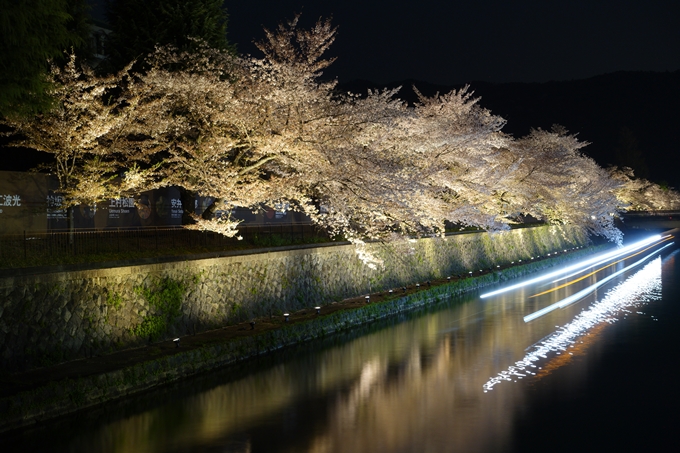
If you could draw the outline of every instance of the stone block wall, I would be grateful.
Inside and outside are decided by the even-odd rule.
[[[350,245],[266,251],[261,253],[158,264],[0,278],[0,367],[6,371],[15,371],[123,349],[262,316],[273,315],[319,305],[366,293],[507,263],[589,243],[588,238],[581,230],[554,226],[542,226],[492,234],[466,234],[386,244],[371,243],[360,249]],[[365,264],[368,255],[375,265],[371,267]]]

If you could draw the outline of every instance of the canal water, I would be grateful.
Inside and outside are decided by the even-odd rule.
[[[347,333],[286,350],[279,353],[57,421],[0,437],[2,451],[100,452],[436,452],[618,451],[663,451],[675,443],[680,399],[675,361],[680,340],[680,252],[673,245],[639,263],[649,251],[621,261],[590,275],[593,270],[560,280],[552,278],[494,296],[481,295],[519,282],[510,282]],[[618,275],[579,300],[526,322],[525,317],[557,303],[638,261],[635,267]]]

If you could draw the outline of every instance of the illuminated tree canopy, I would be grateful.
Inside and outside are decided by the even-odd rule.
[[[365,96],[339,92],[335,82],[322,81],[321,74],[333,62],[323,56],[335,39],[336,30],[328,20],[320,20],[309,30],[298,28],[298,17],[272,31],[265,30],[265,38],[258,44],[262,57],[241,56],[196,40],[189,50],[166,46],[157,49],[145,58],[145,72],[132,73],[129,66],[118,74],[103,77],[77,67],[73,59],[66,68],[51,71],[59,109],[30,119],[13,121],[11,125],[26,138],[22,144],[56,155],[56,164],[51,170],[59,176],[63,193],[71,204],[90,203],[112,196],[132,195],[154,187],[175,186],[216,199],[222,212],[229,212],[232,205],[254,209],[284,201],[307,215],[332,235],[341,235],[359,244],[364,240],[443,234],[446,222],[500,231],[524,215],[555,224],[572,224],[617,242],[622,235],[613,223],[619,211],[629,206],[662,208],[678,198],[672,190],[663,198],[652,183],[635,180],[629,172],[603,169],[579,151],[586,145],[558,125],[549,131],[538,129],[519,139],[501,132],[506,120],[483,108],[468,87],[432,97],[421,96],[413,108],[395,98],[396,91],[371,91]],[[237,234],[239,220],[227,217],[196,217],[192,228],[215,231],[231,236]]]

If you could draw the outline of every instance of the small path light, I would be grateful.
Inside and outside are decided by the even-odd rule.
[[[402,287],[402,290],[405,294],[406,290],[406,287]]]
[[[370,296],[368,295],[366,296],[365,297],[365,303],[369,303],[370,301]]]
[[[315,308],[317,316],[319,314],[320,314],[321,307],[320,306],[316,306]]]
[[[448,276],[447,279],[449,282],[451,280],[451,276]]]
[[[284,313],[284,316],[283,314],[286,323],[287,322],[289,321],[289,315],[290,317],[289,313]]]
[[[175,338],[173,341],[178,349],[179,346],[180,348],[180,338]]]
[[[255,321],[252,321],[250,322],[251,330],[253,330],[255,329]]]
[[[416,288],[420,288],[420,284],[418,282],[416,285]]]
[[[389,295],[393,295],[393,290],[391,289],[388,291]]]

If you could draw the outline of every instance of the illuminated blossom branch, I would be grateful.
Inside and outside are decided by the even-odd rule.
[[[134,110],[134,101],[121,96],[120,92],[129,78],[128,67],[117,74],[105,77],[98,77],[87,67],[80,68],[76,65],[75,56],[71,57],[63,69],[53,66],[51,74],[54,90],[51,94],[57,101],[55,108],[33,118],[5,120],[23,139],[14,142],[14,146],[25,146],[50,154],[55,161],[46,167],[59,180],[59,190],[63,196],[65,205],[70,206],[81,203],[91,203],[108,198],[118,198],[142,187],[146,172],[133,165],[130,169],[130,177],[136,181],[131,184],[127,178],[117,179],[121,156],[117,152],[117,136]]]

